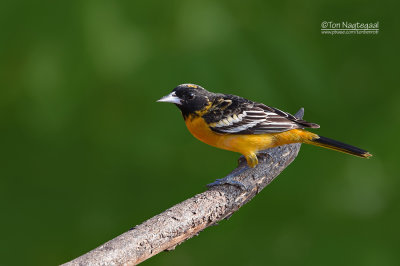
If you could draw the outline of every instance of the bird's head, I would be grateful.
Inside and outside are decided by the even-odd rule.
[[[201,110],[209,104],[211,93],[206,90],[200,86],[193,84],[181,84],[174,89],[171,93],[161,98],[156,102],[165,102],[174,103],[182,112],[184,116],[195,112]]]

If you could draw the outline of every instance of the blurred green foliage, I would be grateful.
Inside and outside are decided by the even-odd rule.
[[[181,83],[196,83],[212,91],[237,94],[293,113],[305,106],[305,119],[322,125],[317,133],[367,149],[375,155],[371,160],[365,160],[314,147],[304,146],[295,162],[258,196],[227,221],[206,230],[200,236],[188,241],[172,252],[160,254],[143,264],[152,265],[400,265],[399,238],[400,229],[398,141],[400,104],[399,77],[399,26],[398,5],[389,1],[237,1],[222,2],[212,1],[0,1],[0,135],[1,265],[53,265],[62,263],[82,254],[173,205],[205,189],[204,185],[229,173],[235,166],[238,155],[202,144],[189,134],[176,107],[154,102]],[[322,21],[380,22],[380,33],[376,35],[321,35],[320,26]]]

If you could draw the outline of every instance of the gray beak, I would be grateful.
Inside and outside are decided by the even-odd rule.
[[[165,102],[172,103],[180,105],[182,104],[180,98],[176,96],[175,92],[174,92],[170,93],[171,94],[165,96],[158,100],[156,101],[159,102]]]

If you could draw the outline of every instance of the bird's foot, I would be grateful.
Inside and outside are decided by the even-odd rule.
[[[258,163],[258,159],[256,153],[251,153],[245,156],[247,163],[249,167],[254,168]]]

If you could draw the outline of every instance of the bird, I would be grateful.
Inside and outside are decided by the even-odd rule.
[[[322,147],[364,158],[369,158],[372,154],[360,148],[321,136],[307,130],[309,128],[315,129],[320,127],[318,124],[307,122],[279,109],[234,95],[209,92],[201,86],[194,84],[181,84],[173,89],[171,93],[161,98],[157,102],[173,103],[180,109],[187,128],[192,135],[202,142],[218,148],[240,153],[246,158],[247,165],[252,168],[258,164],[257,152],[286,144],[303,143]]]

